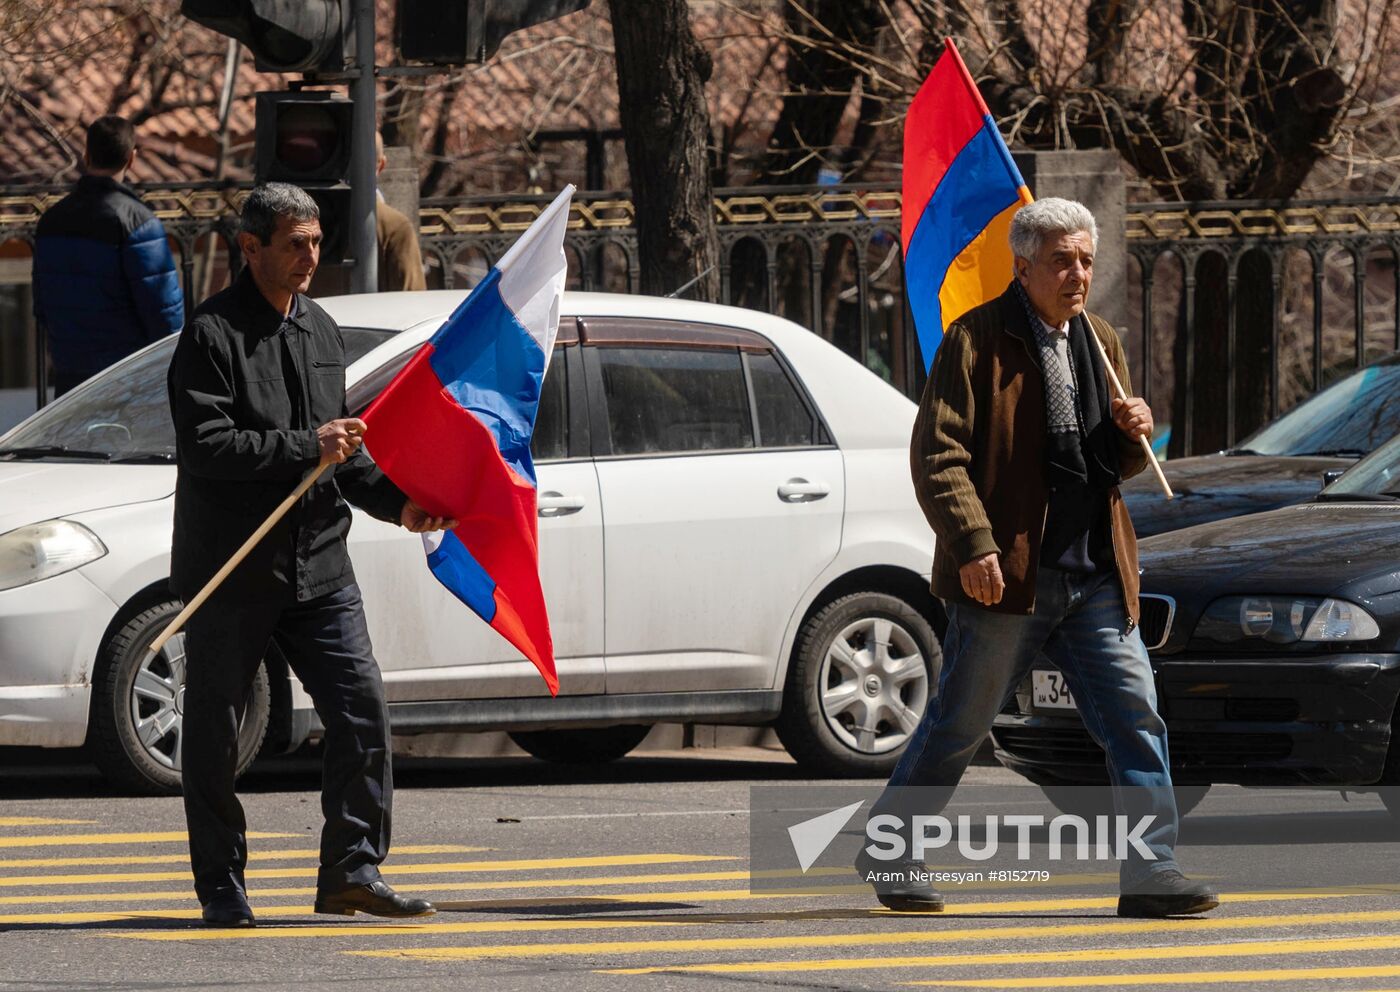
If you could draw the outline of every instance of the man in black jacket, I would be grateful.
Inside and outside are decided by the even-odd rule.
[[[388,722],[383,690],[345,540],[352,517],[342,495],[377,517],[419,532],[455,527],[456,522],[428,516],[384,476],[360,447],[364,423],[346,415],[344,351],[339,328],[325,311],[303,294],[317,265],[321,235],[317,205],[304,191],[286,184],[267,184],[252,191],[242,211],[238,242],[247,264],[232,286],[200,305],[177,346],[167,379],[177,439],[177,479],[172,562],[173,590],[188,601],[308,472],[323,462],[332,465],[191,618],[186,629],[183,784],[195,885],[206,923],[230,927],[253,924],[245,892],[246,826],[234,789],[238,726],[254,676],[270,641],[275,641],[312,699],[325,730],[322,804],[324,815],[316,912],[414,917],[435,911],[427,901],[399,896],[380,877],[378,867],[389,850],[392,787]]]
[[[176,267],[162,223],[123,180],[136,157],[135,131],[128,120],[114,115],[99,118],[88,127],[83,173],[73,192],[45,211],[37,226],[33,270],[34,309],[47,334],[56,395],[61,395],[105,368],[155,340],[179,330],[184,320],[184,302]]]

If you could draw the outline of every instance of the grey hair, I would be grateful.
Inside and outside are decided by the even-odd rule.
[[[1022,207],[1013,215],[1009,236],[1013,256],[1034,260],[1048,237],[1056,234],[1086,232],[1090,235],[1092,247],[1096,252],[1098,237],[1097,226],[1091,211],[1080,202],[1050,196]]]
[[[254,235],[263,244],[269,244],[280,217],[287,216],[296,221],[319,219],[319,208],[310,195],[301,188],[287,183],[269,182],[255,187],[244,203],[240,216],[239,231]]]

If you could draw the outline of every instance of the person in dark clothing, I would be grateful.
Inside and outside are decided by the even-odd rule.
[[[957,318],[941,342],[920,404],[910,446],[915,495],[937,537],[931,590],[946,603],[948,619],[939,684],[873,812],[911,827],[915,816],[939,815],[998,713],[1041,651],[1063,671],[1091,736],[1105,749],[1114,805],[1130,822],[1150,824],[1121,862],[1119,916],[1160,917],[1206,912],[1219,904],[1213,888],[1185,877],[1174,861],[1179,818],[1172,789],[1165,723],[1158,712],[1153,674],[1140,632],[1136,539],[1118,484],[1147,465],[1140,439],[1150,436],[1154,421],[1145,400],[1112,398],[1096,339],[1124,385],[1129,377],[1121,343],[1112,326],[1086,310],[1097,244],[1097,224],[1086,206],[1050,197],[1018,209],[1009,231],[1015,276],[1005,293]],[[886,907],[936,913],[944,904],[916,858],[880,857],[866,847],[856,865]]]
[[[321,235],[317,205],[303,190],[284,184],[266,184],[253,190],[243,208],[237,241],[247,263],[232,285],[201,304],[177,345],[167,379],[178,447],[171,585],[183,599],[191,599],[303,477],[324,462],[331,466],[190,619],[186,629],[185,731],[182,775],[195,887],[206,923],[228,927],[253,924],[244,884],[247,827],[234,788],[238,725],[252,682],[269,643],[274,640],[311,697],[325,730],[322,806],[325,815],[315,909],[322,913],[416,916],[434,912],[430,903],[396,894],[379,876],[390,841],[392,793],[389,728],[383,690],[345,540],[352,519],[345,497],[376,517],[420,533],[454,527],[456,522],[429,516],[386,478],[360,447],[364,422],[346,415],[344,346],[339,328],[327,313],[303,294],[317,266]]]
[[[184,301],[176,268],[163,226],[133,190],[121,182],[137,155],[133,125],[119,116],[105,116],[88,127],[83,176],[74,191],[44,212],[37,225],[32,276],[35,314],[46,330],[56,395],[62,395],[91,376],[155,340],[180,330],[184,319]]]

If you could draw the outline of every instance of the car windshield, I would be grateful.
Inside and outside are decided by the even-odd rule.
[[[175,441],[167,394],[166,375],[177,338],[173,335],[148,350],[111,368],[45,407],[14,430],[0,445],[0,459],[73,459],[140,462],[174,462]],[[393,332],[377,329],[343,328],[347,365],[392,336]]]
[[[1236,450],[1240,453],[1279,456],[1332,455],[1343,457],[1359,457],[1369,453],[1400,431],[1400,362],[1386,362],[1360,370],[1319,393],[1241,443]]]
[[[1400,435],[1397,435],[1347,471],[1320,494],[1319,499],[1370,499],[1377,500],[1400,499]]]

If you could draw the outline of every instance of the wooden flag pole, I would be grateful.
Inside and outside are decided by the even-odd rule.
[[[1089,337],[1093,340],[1097,348],[1111,384],[1118,398],[1126,402],[1128,397],[1097,334],[1090,329]],[[1138,439],[1147,457],[1148,464],[1153,470],[1166,498],[1171,501],[1174,495],[1147,438],[1141,435]]]
[[[324,460],[304,478],[294,491],[290,493],[172,621],[150,646],[151,653],[158,653],[169,639],[181,630],[188,620],[231,573],[324,472],[331,462]]]

